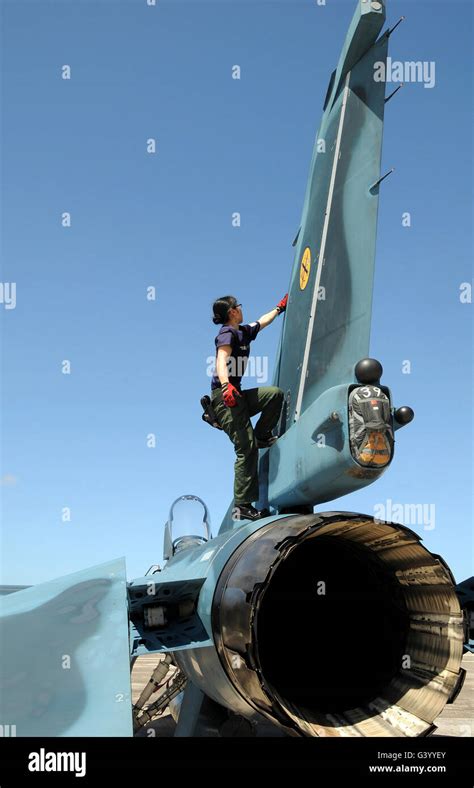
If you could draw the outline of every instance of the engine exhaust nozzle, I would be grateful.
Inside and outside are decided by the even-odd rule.
[[[326,514],[294,515],[266,525],[242,543],[224,568],[216,588],[213,605],[213,633],[222,665],[236,690],[255,709],[276,723],[302,736],[425,736],[434,729],[433,723],[462,681],[463,619],[450,570],[421,544],[417,534],[400,524],[380,522],[366,515],[339,512]]]

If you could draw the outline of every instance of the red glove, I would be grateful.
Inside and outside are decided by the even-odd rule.
[[[287,306],[288,294],[286,294],[282,300],[277,304],[276,308],[278,311],[280,313],[285,311]]]
[[[241,397],[241,393],[230,383],[226,383],[222,385],[222,389],[223,399],[226,406],[231,407],[235,407],[237,404],[237,397]]]

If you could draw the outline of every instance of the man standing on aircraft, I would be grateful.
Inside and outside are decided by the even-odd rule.
[[[251,324],[243,324],[242,306],[234,296],[225,296],[216,300],[213,305],[213,323],[223,325],[215,339],[216,351],[216,371],[211,382],[211,402],[220,425],[232,441],[236,452],[234,484],[234,519],[259,519],[263,514],[251,504],[259,499],[258,468],[258,449],[270,447],[278,438],[271,433],[279,419],[284,396],[284,392],[276,386],[267,386],[241,391],[241,378],[245,371],[250,351],[249,346],[261,329],[269,325],[278,315],[286,310],[288,294],[274,308]],[[261,416],[254,429],[249,418],[261,412]]]

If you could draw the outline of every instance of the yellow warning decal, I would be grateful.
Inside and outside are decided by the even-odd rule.
[[[311,251],[309,247],[306,247],[303,253],[300,269],[300,289],[304,290],[308,282],[310,273],[311,265]]]

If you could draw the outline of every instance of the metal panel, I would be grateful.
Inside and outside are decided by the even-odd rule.
[[[16,726],[16,736],[132,736],[130,665],[125,560],[121,558],[10,594],[0,599],[0,725]]]

